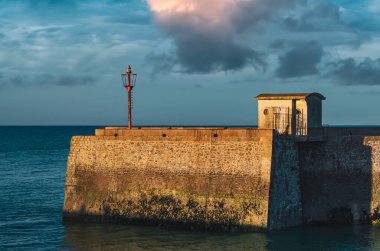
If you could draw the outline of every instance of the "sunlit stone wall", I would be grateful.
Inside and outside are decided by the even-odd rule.
[[[299,224],[301,218],[300,209],[298,170],[295,166],[297,155],[297,151],[294,142],[273,146],[273,130],[208,128],[180,129],[158,128],[129,130],[118,128],[107,128],[96,132],[96,136],[82,137],[73,137],[68,162],[64,209],[64,220],[94,220],[131,223],[139,223],[180,226],[207,230],[264,229],[279,228]],[[280,217],[277,223],[268,224],[268,212],[275,217]],[[278,186],[271,186],[271,178],[281,180],[290,178],[290,182],[280,181]],[[268,198],[272,188],[274,197],[285,202],[276,206],[276,199]],[[291,220],[282,221],[283,217],[291,214]],[[273,151],[282,152],[273,158]],[[280,167],[278,172],[273,172],[276,167]],[[292,205],[284,205],[289,201]],[[272,209],[269,208],[269,199]]]

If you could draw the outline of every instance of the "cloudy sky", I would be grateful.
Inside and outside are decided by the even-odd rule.
[[[257,105],[253,98],[256,94],[270,92],[319,92],[325,95],[323,123],[333,125],[358,124],[380,124],[380,0],[130,0],[83,0],[0,0],[0,125],[124,125],[127,120],[127,95],[121,84],[120,75],[129,63],[138,74],[137,85],[134,92],[134,123],[142,125],[255,125],[257,121]]]

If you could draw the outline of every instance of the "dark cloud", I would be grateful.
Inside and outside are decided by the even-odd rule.
[[[182,71],[186,73],[207,73],[215,71],[231,71],[240,69],[247,65],[251,65],[258,70],[265,71],[266,67],[266,63],[263,55],[248,47],[239,45],[234,43],[201,39],[202,43],[193,43],[192,39],[189,40],[185,39],[177,44],[177,49],[175,55],[160,54],[148,53],[145,58],[146,62],[153,67],[152,77],[153,76],[160,72],[170,72],[179,63],[182,67]]]
[[[24,75],[13,75],[15,76],[10,76],[9,80],[8,78],[8,83],[13,84],[11,85],[21,86],[19,87],[28,86],[30,84],[29,81],[28,77]]]
[[[284,25],[288,30],[301,32],[324,31],[334,29],[348,29],[343,23],[342,24],[340,11],[338,6],[334,4],[330,3],[317,3],[319,4],[309,6],[304,10],[292,16],[286,17],[283,22]]]
[[[266,65],[261,54],[247,46],[240,45],[232,41],[222,41],[202,36],[194,36],[189,39],[188,37],[178,39],[177,48],[177,52],[178,62],[184,67],[186,72],[191,73],[205,73],[215,71],[222,71],[237,70],[243,68],[244,66],[251,65],[258,69],[264,70]]]
[[[265,70],[266,64],[262,53],[260,53],[247,46],[239,44],[234,41],[220,39],[203,35],[203,34],[192,33],[180,35],[175,37],[176,43],[175,55],[171,56],[165,55],[155,55],[151,53],[147,55],[147,59],[151,64],[155,64],[154,68],[159,71],[172,69],[177,64],[181,65],[185,73],[207,73],[215,71],[224,71],[237,70],[249,65],[250,65],[259,70]]]
[[[34,9],[39,9],[52,8],[56,9],[61,8],[76,8],[78,5],[78,1],[72,0],[30,0],[26,1],[31,8]]]
[[[147,65],[152,67],[151,76],[153,78],[155,78],[157,74],[170,72],[177,63],[175,56],[173,56],[165,54],[155,54],[151,52],[145,56],[145,61]]]
[[[310,19],[316,18],[317,19],[328,19],[334,21],[339,22],[341,17],[340,13],[339,6],[336,5],[332,3],[323,2],[315,5],[309,10],[305,12],[302,16],[303,16],[303,19],[309,18]]]
[[[49,74],[27,75],[17,74],[7,73],[9,74],[0,73],[0,82],[2,86],[16,86],[20,87],[39,86],[73,86],[86,85],[96,83],[96,79],[93,76],[87,75],[78,76],[64,75],[57,76]]]
[[[329,73],[328,71],[327,77],[331,78],[341,85],[366,85],[371,86],[380,85],[380,58],[375,60],[367,58],[366,60],[358,61],[353,58],[347,58],[328,65],[331,67]]]
[[[189,13],[166,11],[156,13],[156,20],[158,24],[175,42],[175,62],[182,67],[184,72],[191,73],[207,73],[217,71],[221,71],[238,70],[247,66],[252,66],[257,69],[263,71],[266,69],[266,64],[262,53],[243,40],[237,38],[242,32],[262,21],[270,19],[273,14],[280,9],[291,6],[297,0],[274,1],[276,0],[257,0],[255,1],[231,1],[227,2],[219,1],[214,1],[212,10],[206,7],[210,5],[196,1],[192,1],[196,9]],[[177,2],[179,6],[183,3]]]
[[[285,18],[283,23],[287,29],[293,31],[306,32],[315,31],[319,30],[315,27],[315,25],[307,21],[307,20],[295,18],[293,17],[289,17]]]
[[[266,20],[271,18],[273,13],[285,7],[289,8],[293,6],[294,4],[303,1],[291,0],[280,0],[282,1],[274,0],[260,0],[256,1],[242,1],[238,4],[236,9],[233,13],[232,18],[232,22],[234,23],[235,27],[238,31],[242,31],[261,21]]]
[[[300,77],[305,76],[314,75],[319,73],[317,66],[320,62],[324,53],[324,51],[320,43],[316,41],[310,41],[306,42],[297,42],[292,49],[283,55],[279,57],[279,65],[276,71],[277,76],[284,79],[289,78]]]
[[[82,85],[93,84],[95,81],[94,77],[90,76],[62,76],[54,80],[55,84],[56,84],[60,86],[73,86]]]
[[[281,49],[285,48],[285,47],[287,44],[289,42],[283,39],[278,39],[280,40],[276,40],[272,42],[269,46],[270,48],[275,49]]]

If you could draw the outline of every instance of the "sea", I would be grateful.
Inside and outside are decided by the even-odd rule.
[[[380,250],[380,227],[374,226],[356,226],[300,227],[269,233],[218,233],[181,231],[157,227],[84,223],[68,223],[62,222],[62,214],[67,156],[69,152],[70,138],[74,135],[92,135],[96,127],[0,127],[0,250],[292,250]]]

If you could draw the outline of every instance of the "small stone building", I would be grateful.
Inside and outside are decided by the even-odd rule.
[[[320,140],[323,134],[322,121],[322,100],[326,100],[324,96],[318,93],[292,93],[290,94],[261,94],[255,97],[258,101],[258,125],[259,129],[275,129],[278,133],[292,135],[301,140]]]

